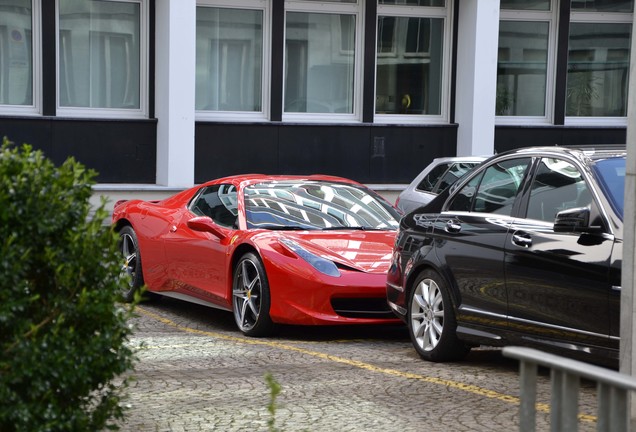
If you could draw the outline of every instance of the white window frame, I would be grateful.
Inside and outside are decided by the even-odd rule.
[[[59,36],[60,32],[60,12],[59,4],[60,0],[55,0],[56,20],[56,115],[60,117],[83,118],[116,118],[135,119],[148,118],[148,108],[149,66],[149,43],[148,39],[149,29],[149,11],[148,0],[99,0],[102,1],[111,1],[121,3],[134,3],[139,4],[140,10],[140,40],[139,89],[140,107],[133,109],[76,107],[60,107],[60,40]]]
[[[42,22],[41,19],[41,0],[31,0],[32,14],[31,18],[32,56],[31,60],[33,73],[31,80],[33,101],[31,105],[16,105],[0,104],[0,115],[40,116],[42,112],[42,64],[41,60],[42,56],[41,41]]]
[[[549,27],[548,38],[548,53],[546,69],[546,80],[544,116],[495,116],[495,125],[548,125],[553,124],[554,108],[554,100],[556,76],[556,65],[558,24],[558,1],[550,1],[551,10],[547,11],[517,10],[504,9],[500,11],[500,16],[499,21],[548,22]]]
[[[271,41],[272,37],[271,24],[271,1],[265,0],[197,0],[196,7],[208,7],[238,9],[260,10],[263,14],[262,57],[263,61],[261,75],[261,110],[248,112],[244,111],[222,111],[200,110],[195,110],[195,119],[198,121],[225,121],[240,122],[267,121],[270,117],[270,92],[271,84],[270,80],[271,62]]]
[[[633,24],[633,13],[623,12],[602,12],[604,13],[589,11],[571,11],[570,18],[570,23],[585,23],[614,24],[616,23],[632,25],[632,38],[629,40],[633,40],[634,25]],[[619,117],[584,117],[566,116],[564,122],[565,126],[627,126],[627,115]],[[632,48],[630,42],[630,57],[635,54],[631,50]],[[631,76],[631,67],[629,80],[636,78]]]
[[[283,76],[282,115],[282,121],[289,123],[299,122],[306,123],[361,123],[362,114],[363,71],[364,29],[364,0],[359,0],[355,3],[329,3],[309,1],[287,0],[285,4],[285,15],[284,24],[285,34],[283,39],[286,43],[287,12],[298,12],[332,14],[345,14],[355,16],[356,27],[355,32],[355,45],[353,79],[353,113],[285,113],[284,109],[285,93],[285,80]],[[286,64],[287,49],[283,48],[283,65]]]
[[[445,124],[449,122],[451,83],[451,59],[453,40],[453,21],[452,21],[454,2],[450,0],[446,0],[446,7],[392,5],[377,4],[377,18],[375,23],[376,29],[381,16],[416,18],[428,18],[443,19],[444,32],[443,30],[442,64],[441,103],[439,115],[423,114],[377,114],[375,102],[378,96],[374,97],[373,109],[374,115],[374,123],[391,124]],[[374,55],[375,59],[374,66],[377,72],[377,61],[378,57],[376,36]],[[377,89],[377,82],[374,82],[374,96]],[[380,57],[385,56],[380,53]]]

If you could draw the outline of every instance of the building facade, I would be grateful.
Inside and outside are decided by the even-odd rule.
[[[0,133],[19,143],[30,143],[58,163],[71,156],[97,171],[100,184],[183,188],[215,177],[250,172],[297,174],[322,173],[348,177],[368,184],[407,184],[432,158],[453,155],[487,154],[530,145],[610,144],[625,143],[633,0],[101,0],[0,0]]]

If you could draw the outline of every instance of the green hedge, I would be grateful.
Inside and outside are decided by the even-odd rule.
[[[134,307],[123,307],[118,301],[124,281],[120,275],[121,262],[115,233],[102,223],[107,216],[104,202],[95,210],[89,203],[96,174],[70,158],[58,168],[39,151],[34,151],[29,145],[15,146],[5,138],[0,149],[0,431],[95,431],[114,428],[124,417],[123,403],[128,379],[122,378],[134,365],[134,354],[127,342],[132,330],[128,322]]]

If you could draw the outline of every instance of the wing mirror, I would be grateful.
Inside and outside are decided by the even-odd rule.
[[[212,234],[218,238],[222,239],[226,237],[225,233],[214,223],[212,219],[206,216],[199,216],[191,219],[187,221],[187,226],[194,231],[207,232]]]
[[[554,231],[563,233],[584,232],[590,233],[595,232],[600,232],[603,228],[599,226],[590,226],[590,217],[591,211],[589,207],[580,207],[576,208],[568,209],[557,213],[554,223]]]

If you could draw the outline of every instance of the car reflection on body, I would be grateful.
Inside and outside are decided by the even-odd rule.
[[[418,209],[402,218],[387,279],[387,297],[392,309],[407,324],[414,347],[422,358],[433,362],[462,359],[474,345],[502,346],[513,344],[530,346],[589,361],[616,365],[618,357],[625,161],[625,148],[587,149],[583,148],[539,147],[511,151],[491,158],[424,208]]]
[[[396,207],[405,214],[427,204],[441,192],[453,184],[460,178],[482,162],[487,157],[479,156],[467,156],[463,157],[450,157],[436,158],[428,165],[413,180],[399,195],[396,201]]]
[[[279,176],[245,175],[218,179],[184,191],[161,201],[150,202],[137,200],[118,202],[113,211],[113,222],[120,236],[120,246],[124,260],[123,270],[130,274],[130,285],[123,295],[129,302],[144,283],[149,292],[232,311],[239,329],[248,336],[264,336],[272,333],[278,324],[322,325],[400,323],[386,303],[385,283],[399,216],[395,208],[374,192],[351,180],[327,176]]]

